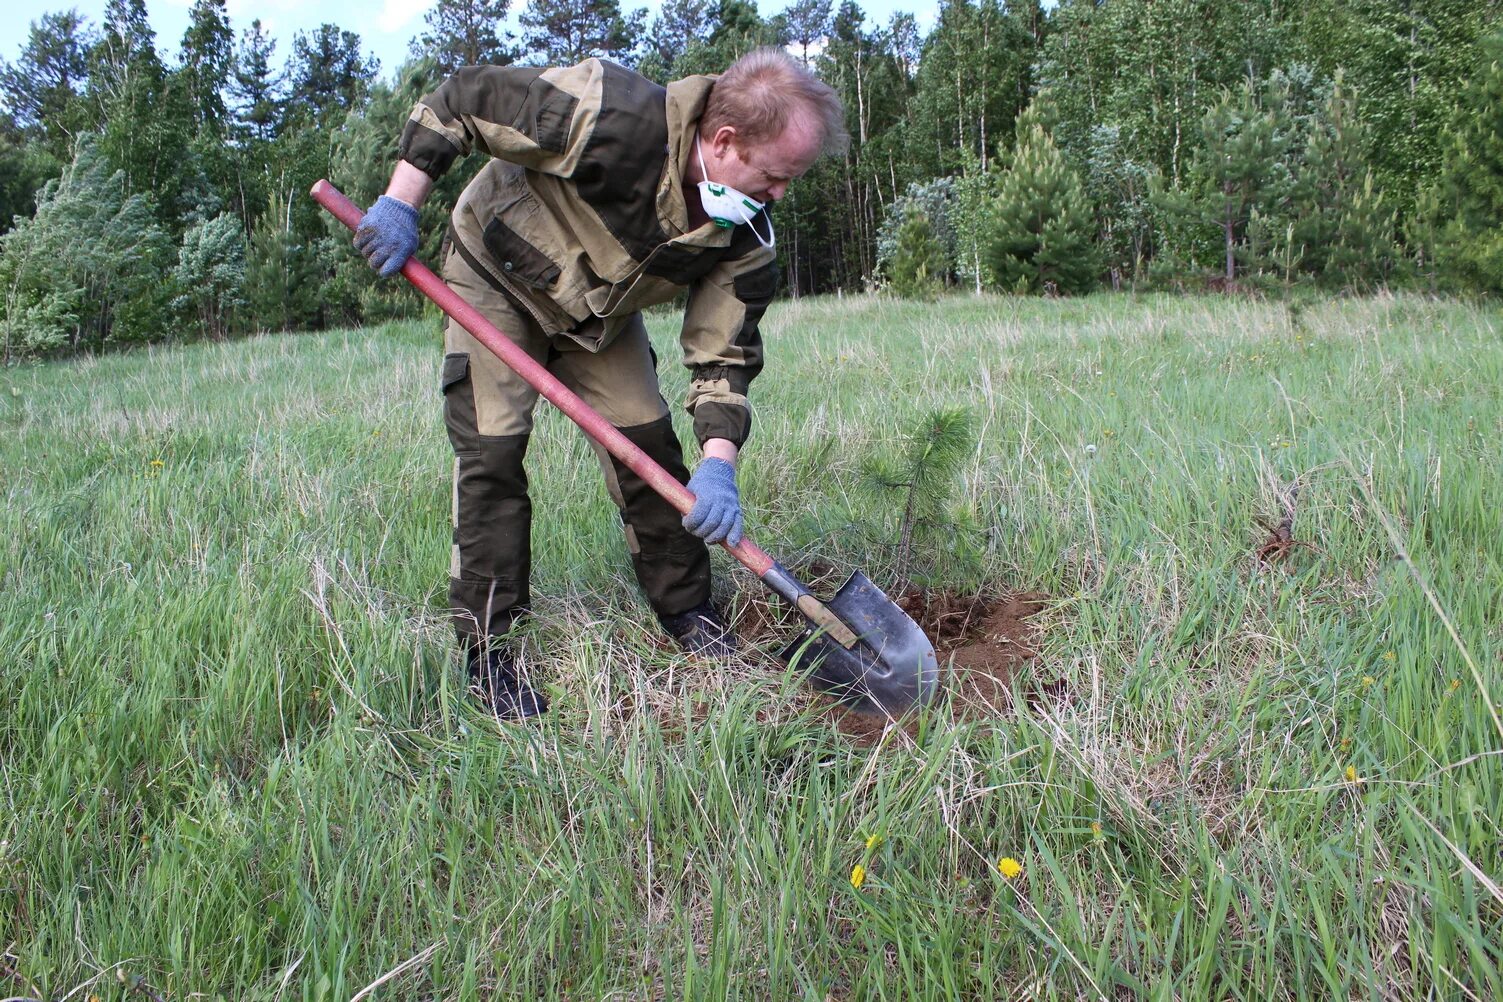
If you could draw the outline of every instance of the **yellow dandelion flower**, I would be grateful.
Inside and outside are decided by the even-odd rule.
[[[150,461],[149,465],[154,468],[160,468],[164,466],[164,461],[158,458]]]
[[[1453,692],[1459,689],[1462,685],[1461,679],[1453,679],[1449,685],[1450,690]]]
[[[1023,868],[1020,862],[1016,859],[1012,857],[1003,857],[997,864],[997,869],[1005,879],[1010,880],[1014,879],[1022,874]]]
[[[1345,778],[1348,783],[1355,785],[1360,785],[1364,783],[1364,779],[1358,775],[1354,765],[1348,765],[1345,771]]]
[[[1101,821],[1093,821],[1090,826],[1093,836],[1100,838],[1103,834],[1103,827]]]
[[[1370,675],[1364,675],[1361,680],[1363,687],[1370,687],[1375,684],[1375,678]]]
[[[859,890],[862,886],[866,878],[866,869],[863,865],[858,863],[852,869],[849,877],[852,888]]]
[[[871,852],[881,844],[881,836],[874,834],[866,839],[865,846],[867,852]]]
[[[1382,660],[1391,663],[1396,661],[1396,653],[1392,650],[1388,650],[1382,656]]]

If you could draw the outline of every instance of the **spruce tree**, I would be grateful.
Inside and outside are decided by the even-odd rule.
[[[1095,222],[1080,177],[1067,165],[1051,137],[1039,126],[1033,125],[1021,137],[1011,165],[1000,183],[986,259],[1000,288],[1015,292],[1087,293],[1095,286],[1100,268],[1094,241]]]

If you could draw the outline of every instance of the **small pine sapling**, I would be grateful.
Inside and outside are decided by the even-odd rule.
[[[900,586],[906,588],[913,583],[909,574],[916,561],[925,566],[927,580],[935,577],[947,560],[952,568],[974,571],[981,554],[970,542],[978,535],[973,516],[955,504],[960,468],[976,444],[971,413],[966,408],[930,411],[901,434],[898,453],[873,455],[862,463],[861,485],[881,503],[897,502],[898,528],[894,569]]]

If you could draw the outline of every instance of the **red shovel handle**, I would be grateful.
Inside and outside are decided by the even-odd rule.
[[[490,322],[414,256],[409,258],[400,271],[404,277],[582,428],[589,437],[630,468],[681,513],[688,513],[696,500],[692,493]],[[313,198],[349,229],[356,230],[364,212],[326,180],[319,180],[310,191]],[[725,548],[759,578],[774,564],[772,557],[746,538],[738,546]]]

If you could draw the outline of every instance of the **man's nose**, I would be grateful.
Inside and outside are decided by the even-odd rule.
[[[786,193],[788,186],[788,182],[779,182],[768,187],[767,192],[771,201],[780,201]]]

